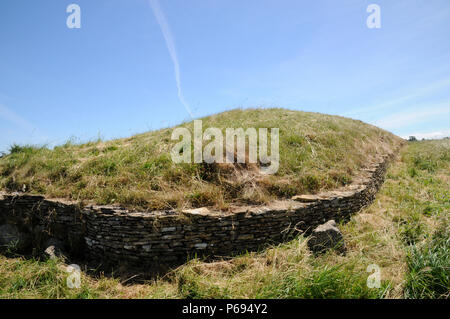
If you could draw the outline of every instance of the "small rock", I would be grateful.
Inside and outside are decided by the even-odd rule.
[[[197,249],[205,249],[207,247],[207,243],[198,243],[193,246]]]
[[[316,254],[321,253],[329,249],[334,249],[341,254],[345,254],[346,248],[344,240],[342,234],[338,228],[334,220],[331,220],[317,227],[313,232],[308,241],[308,246],[311,251]]]
[[[243,235],[239,235],[238,240],[249,240],[254,238],[254,235],[252,234],[241,234]]]
[[[45,244],[44,247],[46,247],[45,252],[44,250],[44,255],[51,259],[55,259],[60,258],[66,259],[66,256],[63,248],[64,246],[62,242],[54,238],[50,238]]]

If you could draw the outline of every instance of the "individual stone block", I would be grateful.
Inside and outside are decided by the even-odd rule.
[[[64,252],[64,244],[60,241],[54,238],[49,238],[51,239],[47,240],[44,246],[46,249],[44,250],[44,254],[47,258],[54,259],[61,258],[66,259],[66,255]]]
[[[343,236],[339,229],[338,229],[335,220],[331,220],[319,226],[314,230],[307,243],[310,250],[315,254],[322,253],[330,249],[335,249],[338,253],[345,254],[346,248]]]

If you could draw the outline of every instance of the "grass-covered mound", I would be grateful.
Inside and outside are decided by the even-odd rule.
[[[388,132],[356,120],[335,116],[274,108],[262,109],[234,110],[203,118],[203,130],[209,127],[221,128],[225,137],[225,128],[280,128],[280,161],[278,173],[271,175],[263,175],[245,165],[230,167],[225,165],[177,164],[171,161],[170,151],[178,141],[171,141],[172,127],[127,138],[108,141],[96,141],[78,145],[70,142],[54,148],[23,146],[12,146],[9,154],[0,158],[0,189],[6,191],[22,191],[54,197],[86,201],[98,204],[119,204],[129,207],[149,209],[184,208],[213,205],[224,210],[231,203],[258,204],[303,193],[314,193],[321,190],[332,189],[349,184],[367,164],[397,147],[401,143],[401,139]],[[193,122],[180,124],[193,132]]]

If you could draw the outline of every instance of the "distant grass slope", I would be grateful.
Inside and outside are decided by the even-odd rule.
[[[171,161],[170,150],[177,141],[171,141],[172,128],[149,132],[128,138],[103,142],[99,141],[78,145],[69,142],[52,150],[44,147],[12,146],[9,155],[0,158],[0,189],[10,191],[23,191],[55,197],[89,201],[99,204],[121,204],[128,207],[149,209],[184,208],[214,205],[224,210],[231,202],[255,204],[264,203],[277,198],[283,198],[302,193],[314,193],[321,190],[334,188],[348,184],[368,162],[396,147],[401,143],[401,139],[388,132],[356,120],[335,116],[273,108],[263,109],[234,110],[203,118],[203,131],[208,127],[220,127],[225,137],[225,128],[276,127],[280,129],[280,168],[276,175],[262,176],[250,171],[223,169],[219,166],[199,164],[176,164]],[[180,124],[193,132],[193,123]]]
[[[410,144],[404,157],[409,163],[407,170],[408,179],[417,182],[404,190],[403,204],[410,212],[406,218],[401,219],[401,238],[407,247],[407,272],[404,292],[405,298],[423,299],[450,298],[450,166],[450,138],[439,141],[415,142]]]

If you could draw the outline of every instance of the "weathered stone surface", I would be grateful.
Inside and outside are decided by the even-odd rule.
[[[334,220],[330,220],[314,229],[307,243],[310,250],[315,253],[320,253],[330,249],[334,249],[340,253],[345,254],[346,250],[344,239]]]
[[[29,237],[25,234],[20,232],[16,225],[10,224],[0,225],[0,249],[10,249],[14,251],[17,250],[21,250],[25,248],[29,243]]]
[[[197,249],[204,249],[209,245],[206,243],[197,243],[199,244],[195,244],[194,247]]]
[[[301,202],[314,202],[321,198],[317,197],[319,196],[314,195],[310,195],[304,194],[306,195],[297,195],[292,197],[292,201],[293,200]]]

